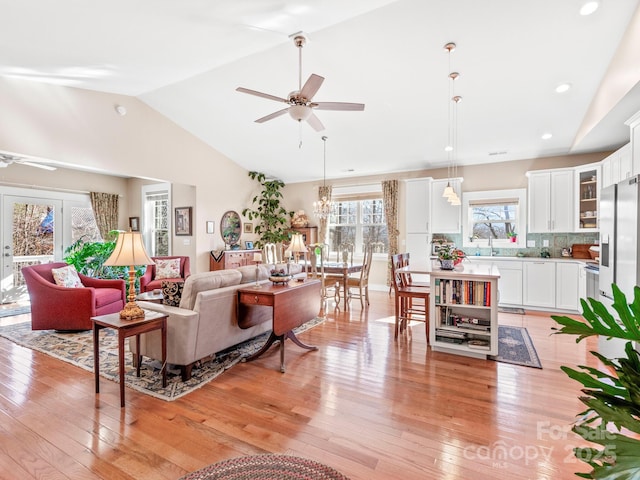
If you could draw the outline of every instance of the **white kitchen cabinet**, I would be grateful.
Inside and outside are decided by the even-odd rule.
[[[421,271],[429,270],[431,251],[430,235],[426,233],[408,233],[406,236],[406,246],[405,251],[410,254],[410,264],[417,270],[423,270]]]
[[[530,307],[538,307],[554,309],[556,305],[556,263],[551,261],[544,261],[523,262],[523,305]]]
[[[460,198],[462,197],[461,184],[461,179],[443,179],[441,180],[433,180],[431,184],[431,233],[446,233],[457,234],[461,233],[461,205],[455,206],[450,204],[446,198],[441,195],[449,182]]]
[[[406,228],[407,233],[430,233],[430,210],[431,182],[431,178],[421,178],[419,179],[410,179],[405,182]]]
[[[630,127],[630,139],[628,156],[632,159],[632,175],[636,175],[640,174],[640,112],[638,112],[624,123]]]
[[[519,306],[523,305],[523,272],[522,274],[523,264],[521,261],[516,261],[512,260],[502,261],[497,260],[492,263],[499,269],[500,277],[498,281],[499,296],[498,300],[500,305]]]
[[[529,214],[529,233],[566,232],[572,232],[574,228],[574,169],[559,169],[551,171],[544,171],[528,172],[529,182],[529,200],[528,204]]]
[[[634,173],[632,154],[631,143],[628,143],[601,161],[602,178],[601,179],[601,188],[616,184],[625,179],[631,177]]]
[[[599,223],[599,201],[601,169],[600,165],[596,164],[590,164],[575,169],[575,193],[576,195],[574,203],[575,207],[575,217],[574,231],[579,232],[593,232],[598,231]]]
[[[577,262],[558,262],[556,266],[556,301],[555,308],[563,310],[579,311],[580,286],[580,271],[585,269]],[[586,281],[585,283],[585,291],[586,289]]]

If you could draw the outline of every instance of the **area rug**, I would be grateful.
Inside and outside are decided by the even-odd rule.
[[[540,361],[532,341],[526,328],[522,327],[499,325],[498,330],[498,355],[490,358],[495,361],[525,366],[535,368],[542,368]]]
[[[21,315],[23,314],[30,313],[30,306],[26,305],[28,306],[23,306],[12,308],[6,308],[0,309],[0,318],[4,318],[5,317]]]
[[[312,460],[296,456],[273,454],[266,454],[262,455],[244,456],[222,461],[182,477],[178,480],[247,480],[251,479],[270,480],[348,480],[348,478],[332,468]]]
[[[193,367],[191,379],[183,383],[179,369],[169,368],[167,386],[163,388],[160,370],[162,362],[144,357],[140,377],[136,376],[127,342],[125,342],[125,384],[130,388],[166,401],[173,401],[201,387],[247,357],[259,350],[268,338],[268,332],[217,354],[214,359],[198,363]],[[28,321],[12,325],[0,327],[0,335],[19,345],[44,353],[89,371],[93,372],[93,331],[65,333],[48,330],[31,331],[31,325]],[[100,333],[100,375],[115,382],[119,382],[119,370],[117,340],[117,335],[114,329],[103,329]],[[325,318],[319,317],[295,329],[295,333],[301,333],[323,322]]]

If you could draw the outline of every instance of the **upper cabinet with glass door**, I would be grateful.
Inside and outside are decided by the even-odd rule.
[[[586,165],[575,169],[575,175],[576,213],[575,218],[576,222],[575,227],[575,232],[589,232],[598,231],[599,225],[599,204],[600,178],[600,165]]]

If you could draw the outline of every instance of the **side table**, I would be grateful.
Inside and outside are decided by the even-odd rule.
[[[293,329],[314,318],[318,310],[318,301],[320,297],[321,281],[305,279],[300,281],[293,280],[283,285],[263,284],[258,288],[250,286],[238,290],[238,324],[242,329],[252,325],[247,307],[267,309],[271,315],[267,316],[272,322],[272,330],[267,341],[258,351],[243,360],[248,362],[260,357],[277,339],[280,343],[280,371],[285,374],[285,356],[284,343],[287,338],[291,339],[299,347],[310,350],[317,350],[317,346],[309,346],[300,341],[294,333]]]
[[[136,364],[136,375],[140,377],[140,366],[142,362],[142,355],[140,355],[140,334],[160,329],[162,341],[162,377],[163,387],[167,386],[166,363],[166,355],[167,351],[166,344],[167,321],[168,315],[162,313],[145,310],[145,317],[131,320],[121,319],[118,313],[92,317],[93,327],[95,391],[99,394],[99,331],[104,328],[111,328],[117,330],[118,336],[119,372],[121,408],[125,406],[124,357],[124,342],[126,338],[136,335],[136,350],[138,356]]]

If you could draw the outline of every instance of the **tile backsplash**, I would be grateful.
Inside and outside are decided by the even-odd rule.
[[[599,239],[597,231],[590,233],[533,233],[527,234],[527,241],[535,241],[536,247],[522,248],[494,248],[498,255],[503,256],[515,256],[520,253],[528,257],[540,257],[541,251],[546,250],[550,253],[551,257],[562,257],[562,248],[569,248],[574,244],[594,244],[598,243]],[[457,245],[462,245],[462,234],[434,234],[433,238],[445,238],[453,242]],[[488,248],[483,248],[465,247],[463,249],[468,256],[473,256],[479,251],[481,255],[488,255]],[[548,241],[549,247],[543,247],[544,240]]]

